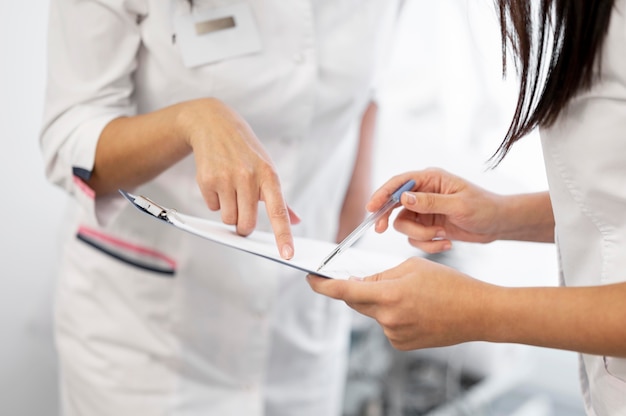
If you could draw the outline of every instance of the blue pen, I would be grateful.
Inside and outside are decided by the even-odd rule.
[[[399,203],[402,193],[412,190],[415,185],[415,180],[409,180],[394,192],[383,206],[378,210],[370,215],[356,228],[340,243],[336,247],[322,262],[317,269],[318,272],[331,261],[336,256],[346,249],[353,245],[363,234],[369,227],[376,223],[379,219],[396,205]]]

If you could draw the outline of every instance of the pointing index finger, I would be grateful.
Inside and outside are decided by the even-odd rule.
[[[287,260],[291,259],[294,254],[294,246],[290,223],[290,218],[289,211],[283,197],[278,183],[273,183],[262,188],[262,193],[261,198],[265,203],[268,216],[274,233],[277,246],[281,257]]]

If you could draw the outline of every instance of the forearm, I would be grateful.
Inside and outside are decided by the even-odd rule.
[[[340,216],[339,229],[337,235],[337,241],[340,241],[350,233],[362,220],[366,212],[365,205],[371,193],[371,175],[377,113],[378,109],[376,103],[371,102],[365,111],[361,122],[359,144],[350,183],[345,196]]]
[[[132,188],[152,179],[190,153],[191,149],[177,130],[177,120],[180,115],[181,105],[176,105],[142,115],[115,119],[104,128],[98,142],[94,166],[89,184],[95,191],[98,196],[110,193],[120,188]]]
[[[189,154],[192,150],[186,139],[185,133],[182,128],[185,108],[191,104],[187,102],[168,107],[146,114],[130,117],[119,118],[112,121],[104,128],[98,141],[93,171],[88,183],[95,191],[97,195],[104,195],[115,191],[120,188],[132,188],[152,179]]]
[[[482,339],[494,342],[516,343],[569,350],[598,355],[626,357],[626,309],[623,304],[626,297],[626,283],[588,287],[518,288],[496,288],[489,297],[480,319],[475,322],[481,323],[483,334]]]
[[[551,202],[548,192],[542,192],[538,193],[500,196],[500,209],[497,217],[499,225],[496,234],[496,239],[503,240],[533,241],[536,242],[554,242],[554,219]]]

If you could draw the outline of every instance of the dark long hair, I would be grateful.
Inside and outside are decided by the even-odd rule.
[[[536,2],[527,0],[495,0],[499,10],[502,41],[503,75],[507,68],[507,51],[511,48],[514,54],[517,71],[520,77],[520,87],[516,109],[511,123],[503,141],[490,160],[497,165],[508,152],[514,143],[537,127],[548,127],[554,123],[561,112],[575,95],[590,88],[594,81],[595,65],[599,65],[602,45],[607,34],[614,0],[540,0]]]

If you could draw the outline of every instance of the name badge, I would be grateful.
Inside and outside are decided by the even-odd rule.
[[[181,53],[184,65],[188,67],[195,67],[261,51],[262,47],[260,36],[250,5],[246,3],[238,3],[231,5],[214,8],[201,8],[195,7],[185,12],[180,11],[174,15],[174,28],[176,32],[176,42]]]

